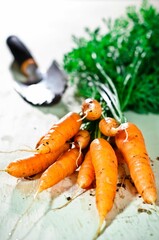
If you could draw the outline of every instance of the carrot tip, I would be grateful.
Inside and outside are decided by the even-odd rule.
[[[106,226],[106,221],[100,220],[99,226],[95,235],[93,239],[94,240],[96,240],[104,231],[107,225]]]
[[[78,183],[79,188],[83,188],[82,189],[84,188],[84,184],[85,182],[81,180],[80,179],[80,183]]]
[[[42,192],[42,189],[40,189],[40,186],[35,193],[33,198],[36,199],[37,195],[41,192]]]

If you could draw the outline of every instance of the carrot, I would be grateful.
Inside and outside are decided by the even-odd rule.
[[[38,148],[42,141],[42,139],[46,136],[44,135],[41,137],[40,138],[37,143],[36,142],[35,148]]]
[[[38,153],[48,153],[54,151],[64,145],[64,143],[72,138],[79,130],[82,122],[79,114],[74,112],[71,112],[67,114],[56,123],[54,124],[53,125],[47,134],[38,141],[37,146],[38,146],[36,149]],[[39,143],[40,140],[40,145]]]
[[[81,163],[82,161],[82,155],[79,150],[80,149],[75,148],[71,148],[73,149],[70,149],[66,152],[53,164],[47,169],[45,171],[42,175],[40,179],[40,183],[37,192],[38,193],[42,192],[42,191],[51,187],[66,177],[72,174]]]
[[[121,152],[124,158],[124,159],[128,166],[130,173],[132,179],[138,192],[143,198],[146,203],[149,203],[154,204],[156,201],[157,197],[157,193],[154,175],[150,164],[150,160],[148,154],[145,144],[144,138],[141,131],[139,129],[135,124],[129,122],[125,124],[127,126],[125,130],[123,130],[119,131],[115,137],[115,141],[118,148]]]
[[[119,149],[115,146],[113,148],[115,152],[117,158],[118,164],[124,164],[125,163],[124,158],[122,154]]]
[[[101,119],[99,123],[99,128],[100,132],[104,134],[106,136],[115,136],[119,129],[118,126],[119,128],[119,124],[114,118],[108,117]]]
[[[74,143],[77,148],[83,149],[87,147],[90,141],[90,135],[89,131],[85,130],[79,130],[78,132],[74,137]]]
[[[91,98],[87,98],[87,100],[86,98],[82,104],[82,112],[86,119],[91,120],[96,120],[100,118],[102,113],[102,108],[100,104],[97,100]]]
[[[90,152],[89,150],[86,154],[79,170],[77,180],[78,188],[72,197],[64,204],[58,207],[53,209],[54,210],[58,210],[63,208],[70,204],[71,202],[86,191],[89,186],[90,188],[90,186],[93,181],[95,177],[94,170],[91,160]]]
[[[77,180],[78,188],[72,197],[64,204],[58,207],[53,209],[54,210],[58,210],[63,208],[70,204],[71,202],[79,196],[84,193],[91,184],[95,177],[94,170],[91,160],[90,151],[88,151],[85,156],[84,159],[83,163],[82,163],[80,168],[78,174]],[[77,144],[77,148],[80,148],[79,147]],[[80,149],[79,149],[79,153],[80,153]]]
[[[96,203],[99,215],[99,227],[97,233],[98,237],[99,235],[106,216],[113,206],[114,198],[116,193],[117,179],[117,159],[114,151],[112,147],[105,139],[101,138],[97,138],[92,141],[90,145],[90,149],[92,161],[93,166],[94,166],[96,182]]]
[[[6,167],[5,171],[9,174],[15,177],[20,177],[18,178],[24,177],[28,177],[41,172],[45,170],[47,168],[54,162],[57,160],[57,159],[61,154],[69,149],[69,145],[70,144],[66,143],[59,149],[53,152],[45,154],[36,154],[30,157],[23,159],[18,160],[14,162],[12,162]]]
[[[78,184],[80,188],[84,188],[85,189],[89,187],[95,178],[94,168],[92,163],[90,150],[89,149],[84,158],[83,164],[82,162],[80,169],[79,170],[79,171],[77,179],[77,184]]]

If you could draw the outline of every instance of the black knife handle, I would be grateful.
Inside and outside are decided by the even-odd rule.
[[[15,60],[18,64],[20,68],[23,73],[23,74],[28,75],[27,72],[28,65],[33,65],[37,66],[37,65],[32,55],[28,49],[20,39],[16,36],[12,35],[13,36],[9,36],[6,41],[9,48],[13,55]]]
[[[13,35],[14,36],[9,36],[7,39],[7,44],[11,51],[15,59],[20,66],[24,63],[23,62],[29,59],[32,59],[33,58],[30,52],[21,40],[17,37]]]

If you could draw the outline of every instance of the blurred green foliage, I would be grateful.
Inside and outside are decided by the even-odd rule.
[[[86,37],[77,37],[73,36],[73,40],[75,47],[69,52],[64,55],[63,61],[63,65],[70,79],[71,83],[77,86],[76,94],[84,98],[93,97],[99,99],[100,95],[98,90],[93,83],[97,81],[106,84],[107,84],[107,80],[103,75],[98,67],[98,63],[107,75],[111,79],[115,86],[119,97],[120,105],[122,111],[132,110],[139,113],[159,113],[159,14],[154,6],[150,5],[147,1],[143,1],[142,5],[138,8],[134,6],[130,6],[126,10],[125,16],[119,18],[114,21],[103,19],[105,29],[99,27],[92,31],[88,28],[85,29],[86,33]]]

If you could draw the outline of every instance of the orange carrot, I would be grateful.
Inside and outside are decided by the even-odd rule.
[[[90,135],[89,131],[85,130],[79,130],[78,132],[74,137],[74,143],[77,148],[83,149],[87,147],[90,141]]]
[[[87,100],[86,98],[82,104],[82,112],[86,119],[90,120],[94,120],[99,119],[102,113],[102,108],[100,104],[97,100],[89,98],[87,98]]]
[[[56,123],[54,124],[46,135],[40,139],[40,146],[38,141],[38,144],[36,144],[39,145],[36,149],[38,153],[48,153],[60,148],[64,143],[72,138],[79,130],[82,122],[79,114],[74,112],[70,112],[62,118]]]
[[[116,144],[119,149],[123,155],[124,159],[128,166],[130,173],[132,179],[136,187],[138,192],[143,198],[146,203],[149,203],[154,204],[157,198],[157,193],[154,175],[150,164],[150,160],[148,154],[145,144],[145,142],[142,133],[139,129],[135,124],[129,122],[125,124],[126,126],[125,130],[123,130],[119,131],[115,137]]]
[[[115,152],[117,158],[118,164],[124,164],[125,163],[124,158],[122,154],[119,149],[115,146],[113,148]]]
[[[110,117],[106,117],[106,118],[101,119],[99,123],[99,129],[101,132],[102,133],[106,136],[115,136],[118,131],[119,124],[115,119]]]
[[[69,145],[70,144],[66,143],[59,149],[53,152],[45,154],[36,154],[30,157],[23,159],[18,160],[9,164],[5,170],[7,173],[13,176],[21,178],[22,177],[28,177],[41,172],[48,168],[51,164],[57,160],[57,159],[61,154],[69,149]]]
[[[84,188],[85,189],[89,187],[95,178],[94,168],[92,163],[90,151],[89,149],[85,156],[83,163],[82,163],[80,168],[79,171],[77,179],[77,184],[78,184],[80,188]]]
[[[46,136],[45,135],[41,137],[40,138],[37,143],[36,142],[35,148],[38,148],[41,143],[42,139]]]
[[[80,149],[75,148],[71,148],[73,149],[70,149],[66,152],[53,164],[47,169],[45,171],[42,175],[40,179],[40,182],[37,193],[39,193],[46,189],[50,188],[51,187],[57,183],[62,180],[66,177],[72,174],[81,163],[82,161],[82,155],[79,150]]]
[[[116,193],[117,179],[117,159],[114,151],[112,147],[105,139],[101,138],[97,138],[92,141],[90,145],[90,149],[92,161],[93,166],[94,166],[96,182],[96,203],[99,214],[99,227],[97,233],[97,235],[99,235],[106,216],[113,206],[114,198]]]

